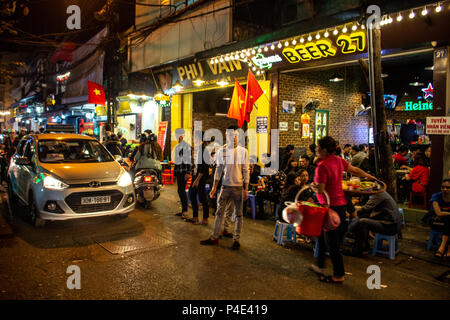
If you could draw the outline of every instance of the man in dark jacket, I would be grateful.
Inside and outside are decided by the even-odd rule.
[[[400,212],[394,199],[385,191],[370,196],[367,203],[357,211],[357,218],[352,220],[347,231],[354,233],[356,238],[352,252],[352,255],[357,256],[362,256],[369,250],[368,237],[370,231],[387,235],[401,234],[401,223]]]

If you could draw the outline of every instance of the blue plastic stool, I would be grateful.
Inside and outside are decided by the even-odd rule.
[[[296,234],[295,227],[291,224],[285,223],[278,221],[277,220],[275,227],[273,238],[274,241],[277,241],[277,244],[282,245],[286,242],[291,242],[296,243]]]
[[[431,229],[430,230],[429,238],[427,248],[430,251],[436,250],[439,248],[442,236],[442,233],[438,231]]]
[[[405,226],[406,225],[405,220],[404,212],[403,208],[400,208],[398,209],[402,219],[402,226]]]
[[[256,195],[251,193],[249,193],[248,198],[251,205],[252,215],[252,219],[255,220],[256,214]]]
[[[396,235],[385,235],[377,233],[376,232],[373,246],[372,255],[374,256],[378,253],[388,255],[391,260],[395,260],[395,255],[399,253],[398,244],[398,236]],[[385,246],[384,247],[382,241],[387,239],[388,243],[388,247]],[[386,249],[388,250],[383,250]]]

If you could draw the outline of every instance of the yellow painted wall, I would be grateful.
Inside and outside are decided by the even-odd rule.
[[[182,96],[180,95],[174,95],[173,97],[172,95],[171,110],[171,150],[179,143],[176,139],[175,133],[174,133],[177,128],[182,128],[181,109],[182,105],[181,100]]]
[[[185,140],[187,142],[192,145],[192,140],[191,142],[192,134],[193,120],[192,122],[193,114],[193,95],[194,94],[190,93],[188,94],[184,94],[182,95],[183,117],[183,129],[184,127],[186,133]]]
[[[270,83],[269,79],[264,81],[258,81],[264,93],[257,101],[253,108],[248,126],[249,129],[254,129],[256,133],[256,117],[268,117],[268,134],[255,134],[256,136],[252,136],[251,130],[249,133],[249,154],[252,155],[256,154],[261,161],[261,155],[265,153],[270,153],[270,112],[271,104],[270,102],[271,98]]]

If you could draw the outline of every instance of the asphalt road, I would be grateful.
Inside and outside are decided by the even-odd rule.
[[[267,220],[253,220],[245,218],[240,251],[231,251],[232,239],[220,240],[219,246],[209,247],[200,246],[199,241],[209,236],[213,226],[214,216],[210,220],[209,226],[194,226],[173,215],[180,209],[175,187],[170,185],[150,209],[137,209],[127,218],[109,217],[48,223],[42,228],[35,228],[26,222],[25,218],[15,217],[11,223],[14,236],[0,239],[0,299],[256,299],[450,299],[450,285],[434,278],[447,271],[448,267],[399,254],[394,262],[384,257],[368,257],[364,259],[349,257],[344,257],[347,275],[345,283],[341,285],[321,283],[307,268],[314,260],[311,247],[300,244],[286,248],[277,245],[272,239],[274,222]],[[366,272],[369,265],[378,265],[381,270],[381,290],[368,290],[366,283],[369,276]],[[69,276],[66,269],[72,265],[79,266],[81,275],[81,289],[68,290],[66,282]],[[331,273],[331,264],[329,260],[327,273]]]

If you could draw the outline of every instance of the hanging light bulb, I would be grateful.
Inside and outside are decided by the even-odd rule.
[[[442,7],[440,3],[438,3],[438,5],[435,9],[436,12],[438,13],[442,11]]]
[[[352,31],[356,31],[357,30],[357,26],[355,23],[352,27]]]
[[[251,69],[254,71],[256,71],[256,67],[255,66]]]
[[[261,71],[259,69],[256,74],[259,75],[261,74]]]
[[[224,58],[225,61],[229,61],[230,58],[227,56],[229,55],[225,56],[225,60]]]
[[[184,88],[182,84],[181,84],[179,80],[178,79],[172,87],[172,89],[173,89],[178,92],[179,91],[183,89]]]
[[[415,17],[415,14],[413,10],[412,9],[409,15],[409,18],[412,19]]]
[[[300,43],[304,43],[305,40],[302,36],[300,39]]]
[[[403,16],[399,13],[399,14],[396,19],[398,21],[396,22],[401,22],[403,20]]]
[[[361,23],[361,29],[364,30],[365,28],[364,22],[362,25]]]
[[[254,55],[256,54],[256,50],[254,48],[251,53]]]
[[[258,53],[261,53],[262,51],[262,49],[260,48],[258,48]]]
[[[338,31],[336,27],[334,31],[333,30],[333,35],[337,35],[338,33]]]
[[[268,46],[265,46],[264,49],[265,52],[269,51],[268,50]]]
[[[210,62],[210,64],[214,64],[215,63],[214,59],[211,59]]]
[[[223,57],[220,57],[219,61],[221,62],[225,62],[224,61]]]
[[[271,46],[271,50],[274,50],[275,49],[275,45],[273,43]]]
[[[289,42],[286,40],[284,44],[285,47],[289,46]]]
[[[229,84],[229,83],[226,78],[223,78],[217,82],[218,85],[222,87],[223,87]]]
[[[296,45],[297,42],[294,38],[291,43],[293,44],[291,45]]]
[[[312,39],[312,35],[311,37],[310,33],[307,39],[309,41],[313,40]]]
[[[329,33],[327,29],[324,34],[324,38],[325,36],[327,38],[329,35]]]
[[[235,58],[237,61],[239,59],[239,55],[240,54],[236,53]]]
[[[282,48],[282,45],[280,41],[277,46],[278,48]]]
[[[393,21],[393,18],[389,16],[388,18],[388,22],[390,25]]]
[[[319,37],[321,37],[319,33],[317,33],[315,37],[317,40],[321,38]]]
[[[219,64],[219,60],[216,58],[214,62],[217,64],[218,62]]]
[[[343,33],[346,33],[347,32],[347,28],[345,25],[344,28],[342,30]]]
[[[424,16],[428,14],[428,11],[426,7],[425,6],[421,13],[423,17]]]
[[[240,56],[243,60],[245,57],[244,53],[241,52]]]

